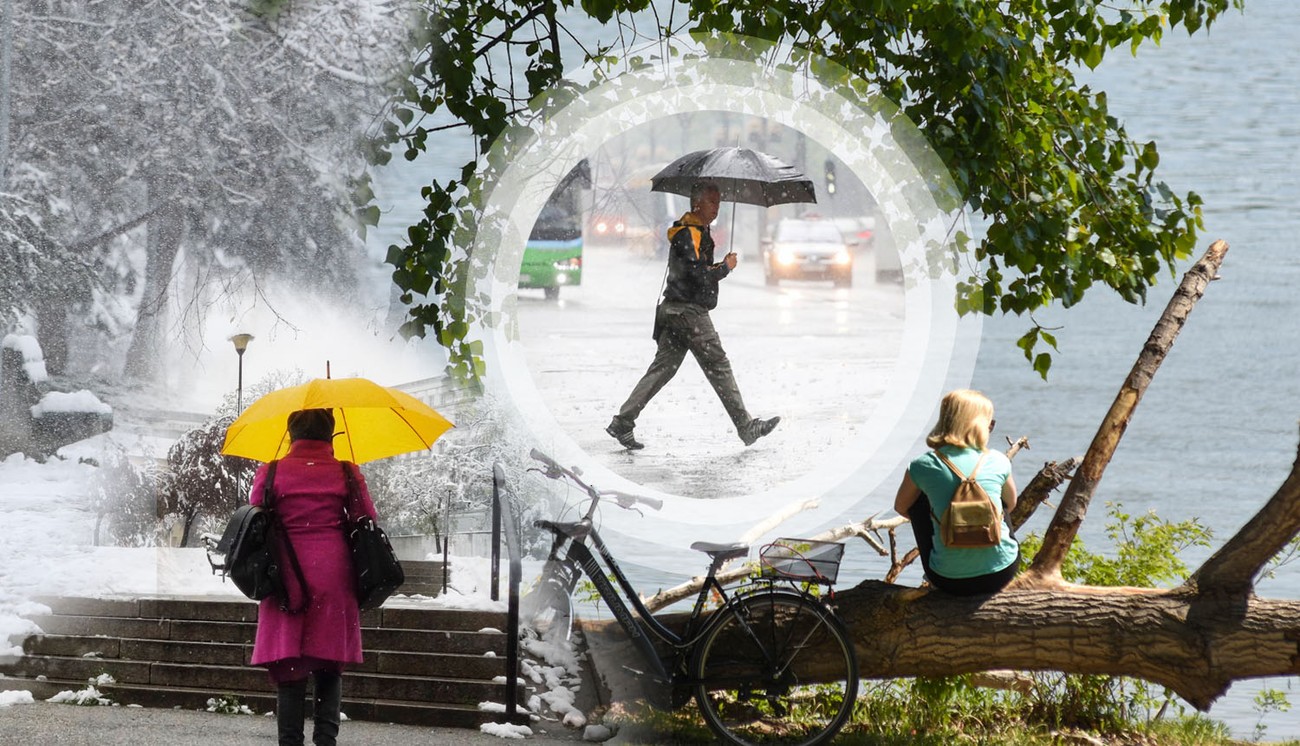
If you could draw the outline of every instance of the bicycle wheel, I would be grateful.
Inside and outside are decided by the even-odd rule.
[[[763,591],[746,597],[717,613],[725,615],[707,633],[695,649],[692,666],[697,701],[707,725],[722,738],[733,744],[779,744],[807,746],[828,742],[848,722],[857,696],[858,674],[852,644],[838,619],[815,598],[782,591]]]
[[[548,561],[538,581],[520,601],[520,624],[536,631],[540,639],[551,641],[569,640],[572,628],[572,603],[563,565],[554,561]]]

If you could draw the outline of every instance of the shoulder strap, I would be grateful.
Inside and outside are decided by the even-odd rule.
[[[974,479],[987,453],[986,451],[982,451],[980,456],[969,475],[964,474],[941,452],[936,448],[934,452],[960,480],[970,479]]]
[[[290,614],[295,614],[303,612],[309,603],[309,592],[305,576],[291,541],[283,526],[278,513],[274,508],[274,494],[273,485],[278,461],[273,460],[269,463],[264,485],[263,508],[271,514],[271,523],[274,528],[275,533],[283,537],[283,546],[292,568],[301,593],[301,604],[296,608],[288,608],[288,591],[285,589],[285,597],[280,599],[280,610]]]
[[[353,471],[354,464],[347,461],[340,461],[343,470],[348,494],[345,501],[346,522],[356,522],[364,513],[360,505],[360,490]]]
[[[264,510],[274,510],[274,495],[273,486],[278,460],[274,460],[268,463],[268,469],[264,480],[263,503]]]

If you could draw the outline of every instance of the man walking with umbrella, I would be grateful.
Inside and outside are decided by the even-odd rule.
[[[720,281],[736,267],[738,257],[731,251],[719,262],[714,261],[714,244],[709,227],[718,214],[721,198],[719,186],[711,181],[695,181],[690,190],[691,209],[668,229],[669,250],[667,279],[662,301],[657,309],[653,336],[658,344],[657,352],[649,367],[605,431],[626,448],[633,450],[645,447],[634,436],[635,421],[649,401],[675,376],[688,351],[693,354],[722,403],[746,447],[773,431],[781,418],[760,419],[751,417],[744,404],[728,359],[709,315],[717,304]]]

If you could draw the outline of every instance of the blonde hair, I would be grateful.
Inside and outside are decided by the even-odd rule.
[[[950,391],[941,401],[938,421],[926,439],[927,446],[935,448],[945,445],[982,450],[986,448],[994,410],[992,402],[980,392],[967,389]]]

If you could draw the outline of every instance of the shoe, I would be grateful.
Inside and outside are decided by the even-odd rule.
[[[644,444],[636,440],[633,434],[634,427],[622,425],[616,418],[605,430],[608,434],[616,439],[625,448],[629,450],[638,450],[644,448]]]
[[[766,420],[755,418],[742,428],[739,434],[744,444],[747,446],[754,444],[758,439],[771,433],[779,423],[781,418],[777,416]]]

